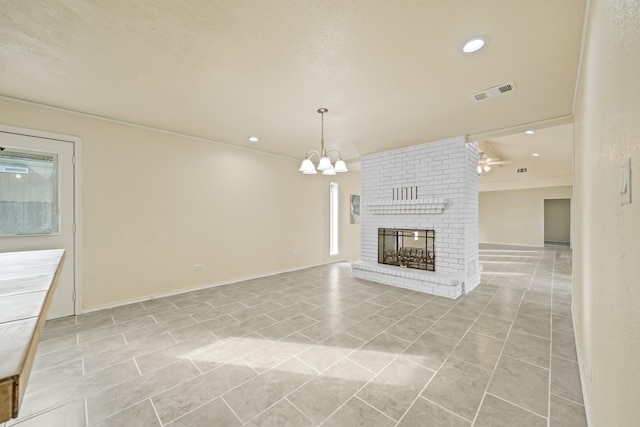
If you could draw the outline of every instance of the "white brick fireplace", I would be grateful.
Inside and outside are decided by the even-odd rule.
[[[455,298],[475,288],[480,282],[478,247],[478,179],[477,170],[478,148],[476,143],[467,143],[464,136],[452,138],[367,156],[362,159],[361,186],[361,260],[352,263],[353,276],[382,283],[448,297]],[[406,268],[378,263],[378,228],[419,229],[435,230],[435,272]]]

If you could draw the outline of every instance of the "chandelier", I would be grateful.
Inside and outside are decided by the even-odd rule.
[[[311,150],[308,151],[299,169],[304,174],[317,174],[316,169],[322,171],[322,175],[334,175],[337,173],[347,172],[348,170],[344,161],[343,161],[339,152],[334,150],[327,152],[324,145],[324,114],[329,111],[325,108],[320,108],[316,111],[321,114],[322,119],[321,132],[321,151]],[[329,156],[334,153],[338,156],[338,159],[333,166],[329,157]],[[316,167],[311,159],[315,155],[318,157],[319,161]]]

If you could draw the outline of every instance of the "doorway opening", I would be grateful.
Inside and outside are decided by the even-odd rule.
[[[544,214],[543,218],[544,226],[544,246],[554,246],[571,247],[571,198],[554,198],[552,199],[544,199]]]
[[[52,249],[65,249],[65,256],[54,297],[49,310],[48,319],[70,316],[81,313],[82,308],[80,256],[81,242],[80,206],[81,184],[79,177],[80,138],[0,125],[0,252],[13,252]]]

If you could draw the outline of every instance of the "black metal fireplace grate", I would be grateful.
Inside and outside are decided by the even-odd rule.
[[[435,271],[435,230],[430,230],[378,228],[378,263],[384,264],[430,271]]]

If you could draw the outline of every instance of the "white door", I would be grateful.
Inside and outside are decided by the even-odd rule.
[[[57,289],[48,314],[49,319],[67,316],[75,314],[74,217],[74,168],[73,164],[74,146],[72,142],[22,135],[0,131],[0,252],[8,252],[47,249],[65,249],[65,257]]]

